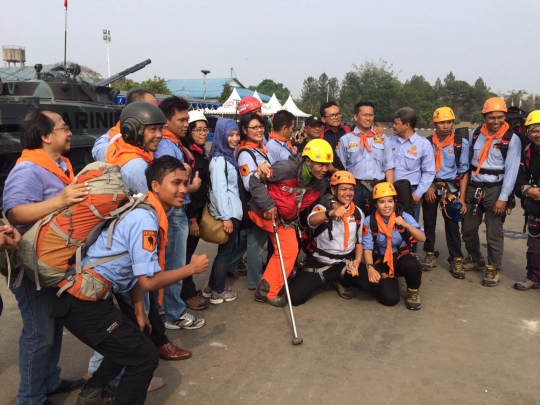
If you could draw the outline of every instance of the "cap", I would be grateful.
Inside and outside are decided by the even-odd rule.
[[[305,124],[307,126],[312,126],[319,123],[322,124],[324,124],[323,123],[320,117],[315,115],[312,115],[307,118],[306,117]]]

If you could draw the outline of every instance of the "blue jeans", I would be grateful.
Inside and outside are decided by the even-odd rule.
[[[240,231],[237,238],[238,238],[235,248],[231,256],[229,264],[227,267],[227,273],[233,274],[240,260],[246,252],[247,246],[248,231],[249,230],[245,229]]]
[[[233,225],[233,232],[230,234],[227,242],[218,246],[218,252],[213,263],[211,273],[209,278],[208,285],[212,290],[220,293],[224,291],[227,272],[232,255],[237,243],[237,236],[239,231],[240,221],[235,218],[231,218]]]
[[[369,193],[369,192],[365,187],[361,186],[355,186],[354,189],[354,194],[353,201],[356,207],[357,207],[365,213],[366,212],[365,207],[365,199]],[[367,213],[366,216],[368,215]]]
[[[63,333],[63,327],[61,321],[50,316],[56,299],[57,288],[43,288],[38,291],[35,284],[24,277],[21,285],[13,290],[21,314],[23,326],[19,341],[19,363],[20,383],[17,398],[17,405],[29,405],[40,404],[46,400],[46,393],[54,391],[61,383],[60,373],[61,369],[58,365],[61,349]]]
[[[240,232],[239,242],[236,246],[235,250],[232,255],[227,271],[231,273],[235,271],[236,265],[247,250],[247,288],[251,290],[255,290],[262,276],[263,272],[263,267],[262,258],[264,246],[268,238],[268,233],[255,225]]]
[[[413,204],[412,206],[414,215],[413,216],[417,223],[419,223],[421,202],[415,204],[413,200]],[[415,186],[411,186],[411,191],[413,194],[416,190],[418,186],[417,185]]]
[[[174,208],[172,213],[168,217],[169,224],[168,233],[168,243],[166,247],[165,256],[166,261],[165,266],[165,270],[173,270],[185,266],[186,262],[186,256],[187,240],[189,233],[189,222],[183,208]],[[164,300],[163,304],[165,311],[165,319],[169,322],[173,322],[179,319],[182,314],[186,309],[186,303],[181,299],[182,279],[180,281],[164,289]]]

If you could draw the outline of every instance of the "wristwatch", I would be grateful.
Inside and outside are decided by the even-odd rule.
[[[374,267],[374,265],[372,264],[366,264],[366,269],[368,269],[372,267]]]

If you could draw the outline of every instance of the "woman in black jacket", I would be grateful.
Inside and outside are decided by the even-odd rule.
[[[193,175],[198,172],[199,178],[202,180],[200,188],[194,193],[190,194],[191,202],[186,210],[186,214],[190,223],[189,228],[189,235],[187,241],[186,264],[190,263],[191,258],[195,251],[199,241],[199,225],[204,207],[208,199],[209,171],[209,162],[205,146],[209,132],[206,118],[200,111],[189,111],[189,128],[185,140],[185,146],[188,153],[192,156],[184,156],[186,162],[191,165]],[[207,308],[209,304],[207,299],[202,296],[201,291],[197,289],[191,276],[183,280],[183,285],[181,293],[181,297],[185,302],[187,307],[194,310],[201,310]]]

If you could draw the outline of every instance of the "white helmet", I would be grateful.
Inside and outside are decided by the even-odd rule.
[[[207,122],[207,120],[204,114],[198,110],[193,110],[188,112],[189,115],[188,124],[194,122],[199,121],[203,121]]]

